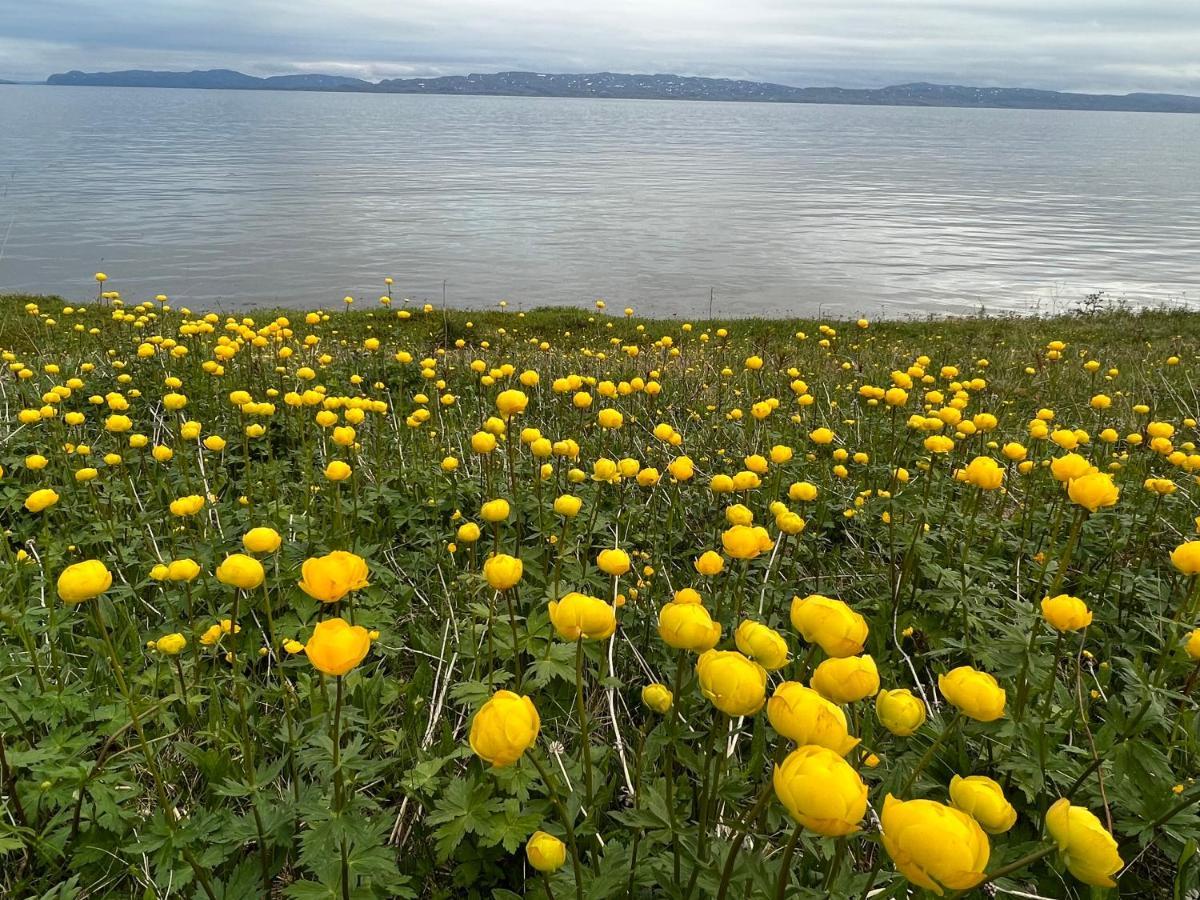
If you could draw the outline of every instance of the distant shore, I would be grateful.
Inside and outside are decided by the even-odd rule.
[[[225,69],[183,72],[138,70],[88,73],[76,70],[50,75],[45,84],[58,86],[143,87],[242,90],[425,94],[617,99],[634,99],[965,108],[1200,113],[1200,97],[1142,92],[1119,95],[1076,93],[1022,88],[910,83],[877,88],[799,87],[756,81],[659,74],[627,74],[623,73],[555,74],[517,71],[459,76],[385,79],[375,82],[346,76],[306,74],[259,77]]]

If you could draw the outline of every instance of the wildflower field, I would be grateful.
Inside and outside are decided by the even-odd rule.
[[[0,523],[0,897],[447,898],[1088,896],[1196,897],[1199,877],[1200,484],[1200,317],[1182,312],[942,322],[649,321],[628,310],[446,311],[385,296],[332,309],[221,315],[121,297],[106,286],[82,306],[47,297],[0,298]]]

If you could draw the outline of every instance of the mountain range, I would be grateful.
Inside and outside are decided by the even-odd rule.
[[[88,73],[75,71],[49,76],[48,85],[346,92],[612,98],[948,107],[1089,110],[1200,113],[1200,97],[1161,93],[1093,94],[1027,89],[912,83],[879,88],[798,87],[757,81],[658,74],[547,74],[517,71],[459,76],[386,79],[374,82],[346,76],[311,74],[258,77],[224,69],[183,72],[136,70]]]

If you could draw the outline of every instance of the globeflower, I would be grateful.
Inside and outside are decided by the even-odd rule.
[[[761,709],[765,701],[766,670],[737,651],[718,651],[710,649],[701,654],[695,665],[701,692],[709,699],[718,710],[732,717],[753,715]]]
[[[523,412],[527,407],[529,400],[528,396],[522,391],[514,389],[510,389],[500,392],[497,396],[495,401],[497,409],[506,420],[514,415]]]
[[[264,554],[276,551],[281,545],[282,539],[278,532],[268,527],[256,527],[247,532],[242,538],[243,546],[248,552]]]
[[[1102,887],[1115,887],[1113,875],[1120,871],[1124,863],[1119,854],[1117,843],[1094,814],[1085,808],[1071,805],[1067,798],[1061,798],[1047,810],[1045,822],[1047,830],[1058,846],[1068,869],[1074,877],[1087,884]]]
[[[738,524],[732,526],[722,533],[722,544],[726,553],[733,558],[747,560],[754,559],[763,552],[772,548],[774,544],[765,529],[760,526],[751,526]]]
[[[674,699],[672,691],[661,683],[654,683],[644,686],[641,693],[642,702],[649,708],[660,715],[666,715],[673,706]]]
[[[1017,812],[1004,796],[1001,786],[991,778],[983,775],[974,775],[964,778],[955,774],[949,786],[951,804],[957,809],[968,814],[989,834],[1000,834],[1008,831],[1016,822]]]
[[[539,830],[530,837],[526,845],[526,857],[532,867],[539,872],[550,873],[556,871],[564,865],[566,860],[567,849],[563,841],[554,836]]]
[[[767,704],[767,715],[771,725],[779,734],[799,745],[819,745],[844,756],[859,743],[859,739],[849,735],[845,714],[842,709],[829,701],[815,691],[797,682],[785,681],[776,688]]]
[[[164,636],[154,641],[154,649],[165,655],[172,656],[178,655],[187,645],[186,637],[180,633],[173,633]]]
[[[982,722],[991,722],[1003,716],[1006,702],[1006,694],[992,675],[967,666],[962,666],[938,677],[939,688],[948,701],[969,718]]]
[[[261,585],[265,577],[264,569],[259,561],[245,554],[237,553],[228,556],[217,568],[215,574],[220,583],[250,591]]]
[[[304,649],[309,660],[318,671],[330,676],[343,676],[361,663],[369,650],[371,642],[367,629],[358,625],[351,625],[341,618],[335,617],[318,622]]]
[[[531,698],[506,690],[499,690],[484,704],[472,719],[469,736],[469,743],[474,753],[494,767],[500,768],[509,766],[516,762],[536,740],[540,729],[540,718]]]
[[[557,633],[566,640],[575,641],[582,639],[604,639],[612,635],[616,627],[616,616],[614,606],[598,598],[577,592],[570,592],[558,601],[550,601],[548,607],[550,619]]]
[[[697,572],[702,575],[708,576],[712,576],[721,572],[724,567],[724,561],[722,557],[714,551],[710,550],[705,552],[695,560],[694,566]]]
[[[312,598],[325,603],[338,602],[349,593],[368,586],[369,571],[366,561],[358,555],[345,551],[334,551],[326,555],[307,559],[302,565],[299,587]]]
[[[618,548],[609,548],[601,551],[597,557],[597,565],[605,573],[612,576],[620,576],[626,574],[631,569],[631,560],[626,552]]]
[[[480,515],[487,523],[497,523],[506,520],[510,513],[510,506],[507,500],[500,498],[486,502],[481,506]]]
[[[853,656],[862,652],[868,632],[868,627],[864,618],[842,601],[815,594],[803,598],[793,597],[790,613],[791,622],[806,642],[819,644],[827,655],[835,657]]]
[[[1095,471],[1094,467],[1083,457],[1074,453],[1068,453],[1051,460],[1050,466],[1053,476],[1060,482],[1067,483]]]
[[[1004,469],[991,457],[981,456],[973,459],[964,470],[964,477],[967,482],[983,490],[996,490],[1002,485],[1004,477]]]
[[[740,624],[735,633],[735,643],[739,651],[751,658],[769,671],[775,671],[787,664],[789,653],[787,644],[783,637],[766,625],[747,619]]]
[[[196,514],[204,507],[205,503],[204,497],[200,495],[190,495],[171,501],[169,508],[171,514],[178,517],[184,517]]]
[[[1172,565],[1182,574],[1192,576],[1200,574],[1200,540],[1193,540],[1179,545],[1170,555]]]
[[[166,567],[166,579],[174,582],[190,582],[199,576],[201,569],[198,563],[189,557],[176,560],[172,560]]]
[[[51,489],[45,488],[36,490],[29,495],[24,502],[24,506],[27,511],[34,513],[40,513],[57,503],[59,499],[59,494]]]
[[[923,701],[912,694],[911,690],[905,689],[882,690],[876,696],[875,701],[876,715],[880,722],[892,734],[903,737],[913,734],[926,720],[926,710]]]
[[[578,497],[573,495],[565,494],[556,498],[554,502],[553,507],[555,513],[566,518],[574,518],[579,512],[582,505],[582,500]]]
[[[843,703],[852,703],[869,696],[875,695],[879,690],[879,676],[875,662],[870,655],[826,659],[817,666],[810,681],[810,687],[832,701]]]
[[[868,791],[860,776],[838,753],[822,746],[806,745],[794,750],[773,771],[772,780],[775,794],[794,820],[810,831],[828,837],[840,837],[856,832],[866,811]]]
[[[108,590],[112,583],[112,574],[100,560],[87,560],[69,566],[61,572],[57,580],[57,593],[64,603],[72,605],[93,599]]]
[[[1073,502],[1093,513],[1102,508],[1110,507],[1116,504],[1120,493],[1111,476],[1105,473],[1092,473],[1074,479],[1068,483],[1068,495]]]
[[[1090,625],[1094,617],[1083,600],[1063,593],[1052,598],[1047,596],[1040,602],[1044,620],[1059,632],[1077,631]]]
[[[720,638],[722,629],[720,624],[713,621],[708,611],[700,603],[698,597],[693,603],[687,595],[682,601],[680,597],[681,591],[672,602],[665,604],[660,610],[658,628],[661,637],[670,647],[697,652],[706,651],[714,647]]]
[[[881,815],[882,837],[885,848],[900,871],[910,882],[942,896],[945,890],[968,890],[981,883],[990,854],[990,845],[987,836],[976,821],[961,811],[930,800],[900,801],[889,793],[885,799]]]

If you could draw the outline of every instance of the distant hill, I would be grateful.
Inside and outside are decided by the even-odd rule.
[[[351,77],[316,74],[256,77],[227,69],[185,72],[162,72],[139,70],[100,73],[68,72],[47,78],[49,85],[351,92],[613,98],[948,107],[1087,110],[1200,113],[1200,97],[1170,94],[1134,93],[1123,95],[1084,94],[1020,88],[995,88],[915,83],[872,89],[852,89],[832,87],[797,87],[763,82],[657,74],[545,74],[529,72],[508,72],[427,78],[385,79],[376,83]]]

